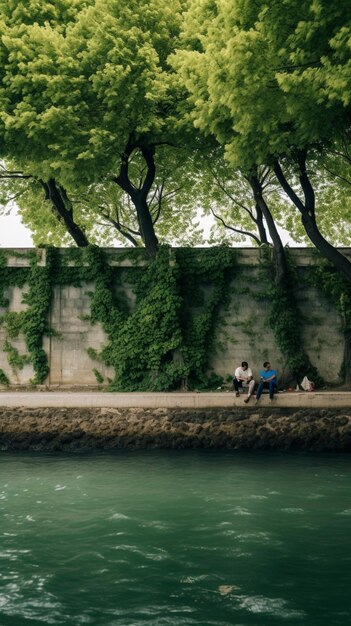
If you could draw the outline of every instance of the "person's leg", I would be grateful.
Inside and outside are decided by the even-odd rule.
[[[235,376],[233,379],[233,383],[237,398],[238,396],[239,398],[239,387],[242,387],[242,381],[237,380]]]
[[[256,394],[256,400],[257,402],[260,398],[264,387],[264,382],[260,382],[257,389]]]
[[[248,392],[247,396],[244,400],[245,403],[248,403],[250,399],[252,394],[253,394],[255,384],[254,380],[252,380],[247,384]]]
[[[274,394],[276,390],[276,382],[273,380],[269,382],[269,396],[271,400],[274,398]]]

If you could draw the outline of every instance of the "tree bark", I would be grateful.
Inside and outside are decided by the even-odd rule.
[[[256,175],[252,175],[247,178],[252,188],[256,204],[266,221],[273,245],[275,269],[275,282],[277,286],[286,287],[287,279],[287,267],[285,251],[282,242],[271,213],[263,196],[263,191],[261,183]]]
[[[261,244],[268,244],[268,242],[266,230],[264,226],[263,220],[263,216],[261,208],[257,203],[256,205],[256,216],[257,214],[256,221],[257,227]]]
[[[344,356],[343,360],[344,376],[344,383],[350,386],[351,382],[351,330],[344,331]]]
[[[152,259],[156,256],[158,248],[158,240],[156,236],[148,204],[144,194],[135,193],[131,198],[136,209],[138,222],[142,239],[148,254]]]
[[[118,176],[113,179],[130,197],[135,207],[141,236],[148,254],[151,258],[155,258],[158,248],[158,240],[156,236],[147,200],[151,188],[155,178],[155,174],[156,170],[154,158],[155,149],[154,146],[147,146],[133,142],[133,138],[131,135],[122,158],[120,169]],[[134,186],[129,178],[129,159],[133,151],[138,148],[140,150],[147,166],[147,171],[143,183],[139,189]]]
[[[63,220],[67,230],[79,248],[80,247],[84,247],[89,245],[89,242],[84,232],[74,221],[72,207],[67,208],[68,197],[66,191],[59,186],[54,179],[49,179],[48,182],[40,181],[46,195],[46,199],[50,200],[58,218]]]
[[[287,180],[278,161],[276,163],[274,169],[277,179],[288,196],[300,212],[303,225],[306,233],[311,241],[317,249],[338,271],[342,273],[348,282],[351,283],[351,262],[327,241],[320,232],[316,221],[315,212],[315,197],[314,190],[306,169],[306,151],[299,151],[296,161],[298,165],[300,174],[300,182],[304,197],[304,203],[294,191]],[[344,329],[344,383],[351,384],[351,330]]]

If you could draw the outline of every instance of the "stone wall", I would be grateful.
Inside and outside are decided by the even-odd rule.
[[[226,379],[242,360],[247,360],[255,373],[262,367],[262,362],[269,359],[279,371],[280,375],[284,375],[284,360],[276,345],[273,334],[267,322],[270,302],[255,299],[255,294],[261,289],[258,264],[258,251],[254,249],[238,249],[238,264],[232,275],[230,290],[230,302],[220,310],[216,329],[215,350],[210,356],[211,369]],[[47,387],[97,385],[93,369],[96,365],[85,350],[89,347],[100,350],[106,340],[103,330],[98,324],[92,326],[88,319],[90,311],[90,291],[94,290],[94,285],[87,283],[80,286],[67,286],[55,287],[49,322],[49,326],[53,333],[44,338],[44,347],[49,359],[50,373],[46,382]],[[301,312],[301,327],[306,349],[313,364],[317,366],[321,375],[330,383],[337,383],[343,356],[343,339],[339,315],[321,292],[309,285],[306,279],[306,269],[317,261],[314,252],[308,249],[292,249],[291,253],[298,268],[298,279],[296,287],[296,296]],[[33,375],[32,366],[27,364],[20,370],[11,368],[3,348],[6,332],[2,323],[0,327],[0,367],[14,385],[27,385]],[[128,261],[124,250],[107,250],[111,264],[119,267],[121,271],[132,271],[136,265],[132,250]],[[8,288],[9,307],[0,310],[0,316],[6,310],[19,312],[27,306],[21,301],[27,288]],[[19,255],[8,256],[7,262],[9,267],[21,267],[29,263],[24,254]],[[126,279],[118,289],[124,289],[125,295],[133,306],[133,293]],[[21,355],[26,352],[24,339],[20,337],[11,342]],[[113,377],[113,372],[99,363],[99,369],[104,377]],[[38,250],[39,263],[45,266],[45,250]],[[138,267],[144,262],[139,260]]]
[[[105,408],[101,409],[17,408],[0,408],[0,450],[69,451],[160,448],[169,449],[193,448],[239,450],[296,450],[349,452],[351,448],[351,415],[348,409],[314,410],[310,409],[262,408],[243,409],[239,408],[198,410],[166,409],[123,409]]]

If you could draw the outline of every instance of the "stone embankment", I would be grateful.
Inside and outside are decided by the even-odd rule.
[[[178,409],[160,408],[156,409],[136,408],[25,408],[0,407],[0,450],[58,451],[131,449],[156,448],[174,449],[195,448],[241,450],[256,449],[331,451],[351,451],[351,409],[306,409],[265,407],[245,409],[240,408]]]

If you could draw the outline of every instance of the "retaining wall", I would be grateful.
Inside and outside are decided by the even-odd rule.
[[[277,346],[267,320],[270,304],[268,300],[258,300],[256,296],[262,287],[260,283],[258,250],[252,249],[237,249],[237,266],[233,270],[229,288],[231,301],[219,311],[216,329],[215,350],[210,356],[210,368],[216,373],[226,378],[232,374],[236,366],[243,360],[247,360],[255,373],[262,367],[263,361],[268,360],[279,370],[279,374],[284,376],[284,360]],[[88,347],[100,350],[107,338],[99,324],[91,325],[89,320],[90,308],[90,293],[94,288],[93,284],[86,283],[79,286],[58,286],[54,288],[54,294],[48,322],[52,333],[44,338],[44,347],[49,359],[50,373],[45,383],[48,388],[64,386],[96,386],[96,379],[93,370],[96,364],[87,353]],[[313,364],[318,367],[320,373],[329,383],[336,383],[343,358],[343,338],[339,314],[321,291],[309,284],[306,278],[307,269],[317,262],[313,249],[292,249],[291,254],[298,268],[295,295],[301,311],[301,327],[305,348]],[[12,369],[3,348],[7,331],[0,325],[0,367],[8,377],[13,385],[26,385],[34,375],[32,367],[29,363],[21,369]],[[127,267],[129,272],[144,262],[136,263],[130,250],[130,259],[126,258],[126,250],[106,250],[110,262],[124,272]],[[0,316],[7,310],[18,312],[25,309],[23,294],[27,291],[25,286],[8,288],[6,295],[9,300],[9,306],[0,310]],[[8,254],[7,262],[9,267],[19,268],[29,264],[22,249],[21,256]],[[133,292],[127,278],[119,288],[124,290],[124,295],[133,306]],[[22,336],[11,342],[21,355],[27,351]],[[99,369],[105,379],[113,377],[113,371],[99,363]],[[39,263],[45,265],[45,250],[38,250]],[[349,257],[350,250],[342,250]]]
[[[346,409],[327,410],[268,408],[244,410],[240,408],[199,410],[130,408],[126,409],[104,408],[100,409],[62,408],[21,408],[13,409],[0,407],[0,450],[72,451],[161,448],[172,449],[193,448],[239,450],[298,450],[347,452],[351,450],[351,412]]]

